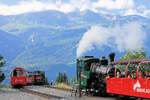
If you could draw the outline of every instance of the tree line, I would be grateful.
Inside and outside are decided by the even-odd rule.
[[[4,64],[7,62],[4,61],[4,57],[0,55],[0,67],[4,67]],[[5,77],[4,73],[0,70],[0,84],[5,78]]]
[[[56,77],[56,82],[54,83],[64,83],[68,84],[68,78],[65,72],[63,73],[59,72],[57,78]]]
[[[58,83],[64,83],[70,85],[76,84],[77,82],[76,78],[73,76],[70,81],[69,81],[67,76],[65,72],[63,73],[59,72],[57,77],[56,78],[56,82],[55,80],[56,85]]]

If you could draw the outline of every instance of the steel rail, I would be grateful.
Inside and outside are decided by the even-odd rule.
[[[29,94],[35,95],[48,99],[56,98],[54,99],[61,99],[65,97],[63,97],[54,95],[48,94],[43,93],[31,90],[23,88],[21,89],[19,89],[19,91],[28,93]]]

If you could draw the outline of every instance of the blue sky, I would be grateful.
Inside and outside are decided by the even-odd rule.
[[[31,0],[0,0],[1,3],[7,4],[11,5],[16,4],[21,1],[33,1]],[[148,0],[134,0],[134,2],[138,5],[145,5],[145,6],[150,8],[150,1]],[[64,2],[69,2],[69,0],[61,0]],[[51,0],[37,0],[38,1],[49,1]],[[99,1],[97,0],[90,0],[93,2]],[[52,0],[51,1],[55,2],[58,0]],[[79,0],[77,0],[77,1],[78,1]]]
[[[75,11],[81,11],[90,10],[97,13],[108,14],[115,14],[124,16],[129,15],[138,15],[146,17],[150,17],[150,0],[0,0],[0,15],[15,15],[24,13],[40,11],[49,10],[55,10],[67,13]]]

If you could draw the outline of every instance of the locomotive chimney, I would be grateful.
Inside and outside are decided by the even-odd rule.
[[[106,57],[104,56],[103,55],[100,61],[101,65],[108,65],[108,59],[104,58]]]
[[[110,62],[113,62],[115,57],[115,53],[111,53],[110,52],[109,57]]]

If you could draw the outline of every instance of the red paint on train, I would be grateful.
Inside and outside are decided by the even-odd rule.
[[[35,84],[45,84],[45,73],[43,71],[39,71],[29,72],[24,69],[25,68],[18,67],[16,68],[12,71],[10,75],[11,79],[11,85],[14,86],[14,87],[19,85],[20,86],[30,85]]]
[[[13,86],[20,85],[24,85],[22,86],[27,85],[27,71],[23,69],[25,68],[18,67],[16,68],[12,71],[10,76],[11,78],[11,85]]]
[[[106,89],[107,87],[107,93],[117,94],[124,95],[133,96],[135,97],[150,98],[150,77],[143,77],[144,75],[142,76],[140,72],[142,68],[141,67],[145,68],[141,65],[148,64],[150,65],[150,60],[148,61],[144,61],[134,62],[114,62],[111,64],[116,64],[118,67],[118,64],[124,64],[126,63],[126,66],[124,70],[124,75],[125,73],[124,77],[117,77],[117,74],[115,74],[115,77],[113,77],[107,78],[107,82],[106,87],[107,85]],[[129,64],[134,64],[132,63],[137,63],[137,68],[135,74],[136,78],[132,78],[127,76],[127,72],[128,70]],[[150,66],[145,66],[148,67]],[[114,73],[116,73],[115,71]]]

